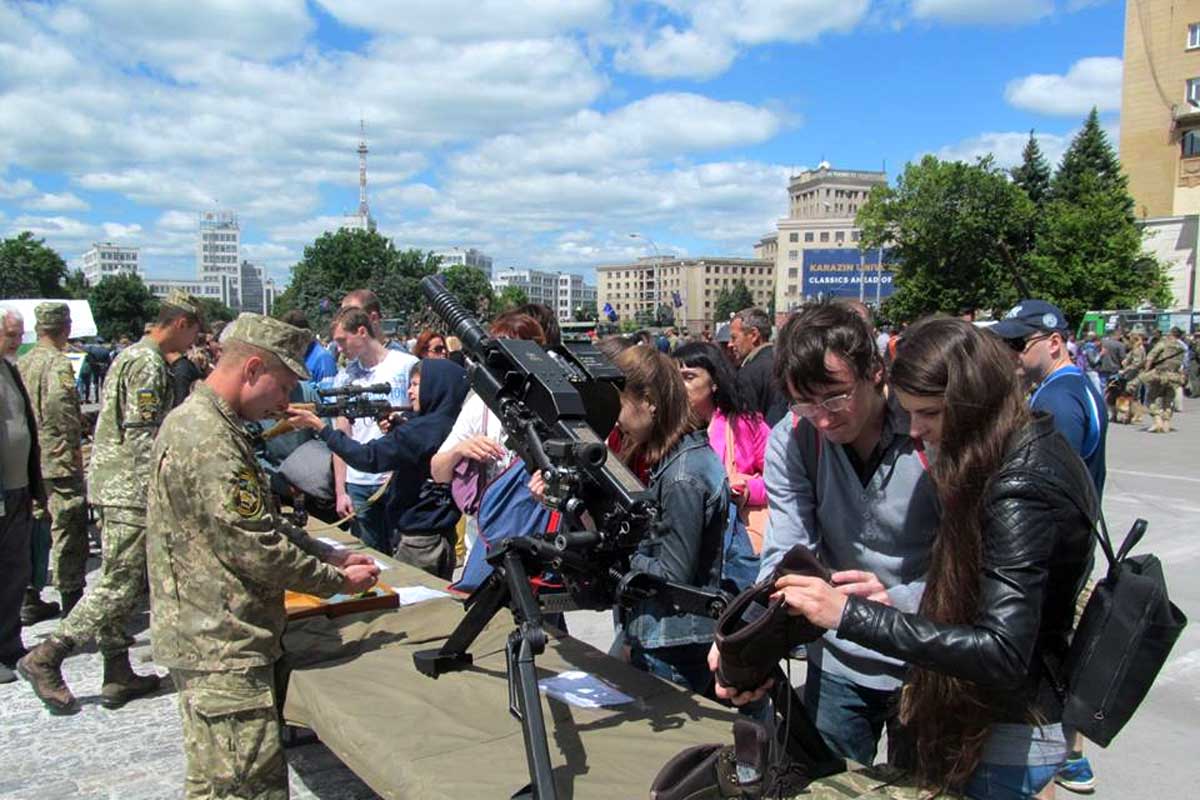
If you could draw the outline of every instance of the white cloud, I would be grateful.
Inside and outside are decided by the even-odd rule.
[[[1065,74],[1035,74],[1010,81],[1005,88],[1005,97],[1008,103],[1018,108],[1044,114],[1077,116],[1088,113],[1094,106],[1101,112],[1120,111],[1122,75],[1122,59],[1115,57],[1092,57],[1082,59],[1074,63]]]
[[[711,78],[725,71],[744,47],[775,42],[807,43],[831,32],[846,33],[864,21],[870,6],[869,0],[706,0],[699,2],[684,0],[658,0],[660,4],[691,25],[680,30],[672,23],[663,24],[649,35],[644,32],[633,33],[616,50],[613,63],[618,69],[657,78]]]
[[[472,38],[495,39],[552,36],[567,32],[592,29],[606,21],[610,11],[609,0],[443,0],[435,4],[424,0],[317,0],[323,8],[344,24],[370,31],[401,35],[432,36],[449,39]]]
[[[106,238],[110,240],[121,241],[132,239],[141,235],[143,231],[142,226],[138,224],[126,224],[111,222],[102,223],[102,229]]]
[[[912,14],[915,19],[937,21],[954,24],[1016,24],[1038,20],[1054,12],[1054,0],[912,0]]]
[[[944,160],[958,160],[970,162],[981,156],[993,155],[998,166],[1005,168],[1015,167],[1021,163],[1023,151],[1029,137],[1029,132],[994,132],[981,134],[941,148],[934,155]],[[1044,156],[1052,169],[1056,168],[1062,156],[1080,130],[1076,128],[1063,133],[1034,132],[1035,137]],[[1114,120],[1100,124],[1114,149],[1119,139],[1119,123]]]
[[[90,207],[88,203],[69,191],[64,193],[43,193],[39,196],[23,203],[23,207],[33,210],[44,211],[84,211]]]
[[[0,177],[0,200],[11,200],[26,197],[36,192],[34,185],[29,179],[19,179],[7,181]]]
[[[739,102],[721,102],[696,94],[669,93],[649,96],[604,115],[590,110],[579,112],[560,126],[524,136],[513,135],[498,137],[483,144],[471,153],[454,160],[457,170],[465,174],[540,170],[577,172],[641,162],[648,158],[677,158],[690,154],[762,142],[774,136],[784,123],[776,112]]]

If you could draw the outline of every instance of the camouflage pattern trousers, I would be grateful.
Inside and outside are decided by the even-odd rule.
[[[128,650],[130,642],[125,633],[125,627],[147,587],[147,572],[144,511],[119,507],[101,507],[100,512],[102,547],[101,578],[74,608],[55,633],[57,637],[68,637],[78,647],[95,638],[102,654],[106,656],[119,655]]]
[[[50,566],[53,572],[54,584],[61,593],[84,589],[88,551],[86,500],[83,479],[79,477],[49,478],[45,481],[51,525],[50,529],[52,544]]]
[[[1147,389],[1147,404],[1152,414],[1161,415],[1165,420],[1170,420],[1173,416],[1176,386],[1181,385],[1181,380],[1176,379],[1172,376],[1166,380],[1156,376],[1150,378],[1145,381]]]
[[[226,672],[204,672],[172,668],[171,675],[178,694],[187,764],[185,797],[189,800],[287,800],[289,795],[287,769],[283,751],[272,667],[266,666]]]

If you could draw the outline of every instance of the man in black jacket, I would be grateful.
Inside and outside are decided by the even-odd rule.
[[[15,681],[13,669],[17,660],[25,654],[21,638],[20,609],[32,575],[31,542],[33,501],[45,504],[36,427],[32,406],[18,371],[8,360],[7,353],[17,350],[23,330],[23,322],[15,312],[5,311],[0,326],[0,386],[0,684]]]
[[[762,414],[768,425],[773,427],[787,412],[787,398],[774,377],[774,348],[769,342],[771,333],[770,319],[762,309],[752,307],[738,312],[729,324],[730,344],[740,365],[737,377],[737,387],[750,408]]]

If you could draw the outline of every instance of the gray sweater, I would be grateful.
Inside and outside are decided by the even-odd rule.
[[[893,605],[904,611],[917,611],[923,589],[934,534],[939,518],[935,490],[913,440],[908,436],[909,417],[892,397],[888,403],[880,444],[883,456],[865,488],[842,446],[819,437],[814,427],[806,423],[795,426],[791,412],[775,425],[767,446],[764,474],[769,504],[769,518],[762,554],[759,579],[767,577],[783,555],[796,544],[803,544],[833,571],[855,569],[874,572],[886,588]],[[808,661],[829,673],[869,689],[892,690],[901,685],[905,664],[838,637],[835,631],[828,631],[822,639],[808,646]]]

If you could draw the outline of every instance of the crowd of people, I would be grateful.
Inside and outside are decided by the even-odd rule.
[[[1106,383],[1140,381],[1166,430],[1175,389],[1198,363],[1173,330],[1147,350],[1139,332],[1119,352],[1116,341],[1074,343],[1062,311],[1045,301],[1025,300],[991,328],[940,315],[921,320],[894,334],[876,329],[865,305],[818,301],[799,308],[776,333],[766,312],[750,307],[732,317],[726,341],[678,335],[610,337],[598,343],[624,376],[618,420],[606,436],[610,451],[646,483],[663,523],[632,557],[630,568],[713,591],[771,578],[789,613],[826,632],[808,648],[804,706],[832,751],[860,763],[874,764],[883,730],[889,732],[887,758],[915,772],[925,784],[987,798],[1032,797],[1053,781],[1082,790],[1094,783],[1080,740],[1064,728],[1053,676],[1066,657],[1077,604],[1092,568],[1092,537],[1105,481]],[[281,654],[283,588],[322,594],[368,589],[379,571],[371,558],[322,545],[280,515],[280,501],[320,500],[368,546],[450,581],[471,549],[487,547],[478,512],[488,489],[523,463],[506,445],[501,419],[470,388],[461,346],[451,335],[426,329],[406,343],[383,336],[379,300],[366,288],[346,294],[323,343],[298,310],[277,319],[250,313],[208,332],[196,301],[173,292],[142,339],[113,356],[100,383],[101,406],[86,474],[82,457],[81,388],[66,357],[71,317],[61,302],[37,307],[38,346],[0,373],[5,406],[0,617],[0,681],[19,673],[54,714],[79,709],[62,675],[63,660],[94,638],[105,664],[101,702],[113,708],[158,689],[160,677],[133,672],[123,627],[149,584],[154,660],[170,669],[184,722],[188,796],[287,796],[272,666]],[[649,597],[616,614],[612,654],[693,691],[769,716],[768,685],[749,690],[722,685],[713,621]],[[320,388],[379,386],[393,415],[325,419],[308,406]],[[532,303],[491,319],[489,334],[558,348],[561,336],[553,310]],[[39,598],[49,571],[63,601],[57,630],[27,653],[21,638],[22,611]],[[97,512],[103,545],[100,579],[84,591],[88,502]],[[799,545],[829,570],[829,579],[776,573],[782,558]],[[15,352],[19,320],[4,319],[5,353]],[[539,500],[545,487],[537,472],[522,480],[522,491]],[[39,559],[36,516],[44,521],[52,551]],[[749,576],[733,581],[735,552]]]

